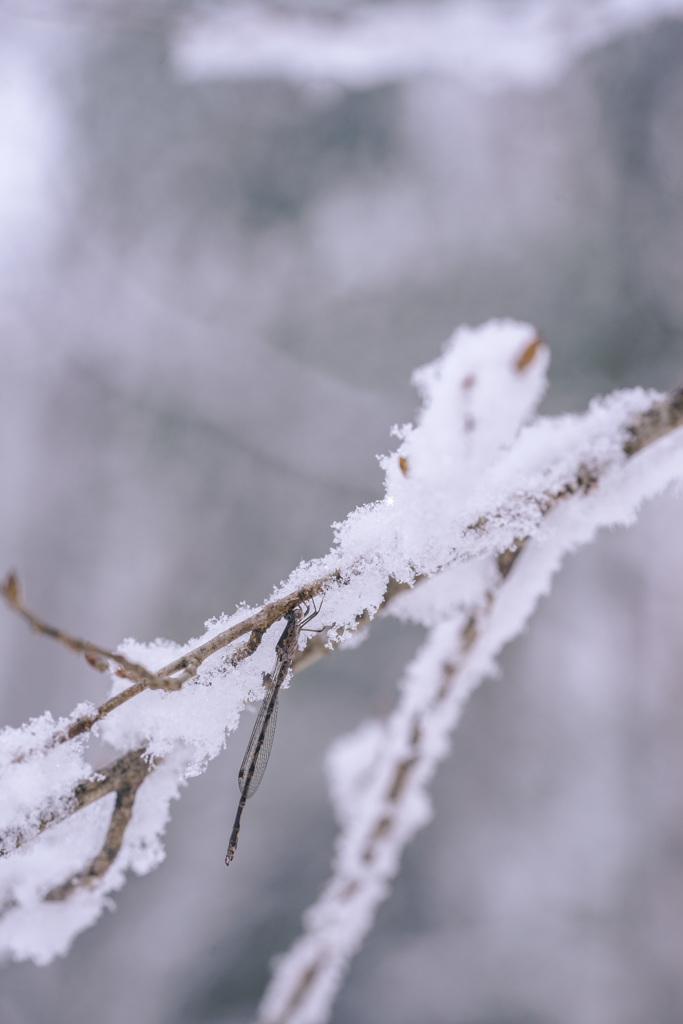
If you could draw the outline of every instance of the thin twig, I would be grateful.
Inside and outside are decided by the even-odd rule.
[[[264,633],[267,629],[286,615],[298,605],[305,603],[320,594],[334,582],[343,582],[341,572],[335,571],[265,605],[257,612],[226,630],[165,667],[160,671],[159,675],[171,676],[182,670],[186,670],[195,673],[203,661],[247,633],[257,631]]]
[[[77,889],[91,885],[105,874],[120,852],[127,826],[131,818],[135,799],[139,787],[152,771],[161,764],[161,760],[153,761],[145,759],[143,748],[127,753],[97,771],[95,775],[77,784],[74,789],[72,799],[66,806],[45,815],[32,835],[23,836],[15,841],[14,849],[20,848],[41,834],[48,828],[65,820],[75,813],[113,792],[117,794],[106,837],[101,849],[89,866],[50,891],[44,898],[50,901],[60,901],[66,899]],[[10,899],[0,910],[0,919],[16,904]],[[7,856],[9,851],[3,850],[0,856]]]
[[[104,876],[115,860],[121,849],[126,830],[131,818],[137,791],[151,770],[150,764],[140,756],[130,760],[125,771],[119,773],[118,783],[114,788],[117,795],[107,834],[102,848],[89,866],[49,892],[44,898],[49,901],[60,901],[66,899],[78,888],[89,886]]]
[[[10,607],[18,614],[25,619],[33,630],[49,637],[76,653],[83,654],[89,664],[99,672],[107,672],[110,668],[109,662],[114,662],[118,667],[117,673],[124,677],[150,685],[154,683],[155,675],[140,664],[132,662],[123,655],[110,651],[90,642],[76,638],[60,629],[49,625],[29,610],[23,602],[20,587],[16,573],[10,573],[2,585],[2,593]]]
[[[335,584],[344,585],[344,576],[336,570],[276,600],[154,673],[116,653],[73,637],[43,622],[23,605],[16,576],[10,574],[1,591],[11,607],[26,620],[33,629],[52,638],[85,657],[92,666],[103,672],[113,661],[119,674],[134,681],[132,685],[102,704],[94,713],[75,720],[66,730],[55,735],[45,749],[84,734],[115,709],[147,689],[178,690],[186,680],[193,677],[206,659],[247,634],[249,638],[233,651],[226,663],[233,667],[255,652],[266,630],[300,604],[310,600]],[[156,766],[144,758],[144,750],[140,749],[125,754],[75,787],[72,801],[58,812],[47,814],[40,822],[33,836],[22,839],[17,846],[42,833],[45,829],[111,792],[117,792],[117,799],[104,847],[89,867],[48,894],[50,900],[65,899],[76,888],[102,877],[119,853],[139,785]],[[623,451],[628,458],[683,424],[683,390],[681,386],[640,415],[628,429]],[[581,467],[574,479],[543,499],[541,510],[544,515],[566,498],[581,492],[588,493],[597,483],[596,471]],[[398,801],[414,769],[421,732],[417,721],[413,729],[412,747],[396,767],[388,798],[388,807]],[[320,634],[293,658],[293,672],[299,671],[333,650],[326,635]],[[497,561],[501,582],[506,578],[529,538],[521,537],[511,548],[498,554]],[[398,594],[426,579],[417,575],[410,585],[390,579],[379,612],[383,611]],[[372,860],[376,845],[392,826],[388,816],[387,821],[377,822],[368,842],[367,854]],[[473,614],[463,632],[462,649],[466,651],[476,637],[479,627],[477,617]],[[371,616],[367,610],[356,618],[357,629],[370,626]],[[445,672],[443,687],[445,700],[450,684]],[[485,530],[485,523],[476,522],[471,529]]]
[[[134,780],[138,778],[143,770],[147,774],[154,770],[162,761],[152,762],[145,759],[145,748],[139,748],[125,754],[99,769],[90,777],[75,785],[71,799],[66,805],[47,811],[42,815],[34,832],[17,838],[12,849],[17,849],[34,839],[48,828],[65,820],[76,812],[113,792],[116,792],[130,786]],[[9,852],[6,847],[0,851],[0,857],[7,856]]]
[[[248,640],[235,650],[226,662],[226,667],[233,667],[254,653],[267,629],[299,604],[307,601],[321,593],[323,589],[340,576],[335,572],[269,603],[257,612],[226,630],[154,673],[116,653],[78,639],[42,621],[22,604],[16,573],[10,574],[2,587],[2,593],[11,608],[27,620],[33,629],[56,640],[77,653],[83,653],[91,666],[103,671],[100,659],[110,658],[120,666],[120,674],[136,680],[131,686],[110,698],[97,708],[95,712],[79,717],[65,730],[57,733],[44,749],[66,742],[92,730],[93,726],[126,702],[148,689],[178,690],[189,679],[193,677],[205,660],[247,633],[251,634]]]
[[[114,710],[145,690],[152,688],[148,685],[137,683],[114,696],[99,706],[93,714],[81,716],[77,719],[63,732],[56,734],[51,745],[57,745],[90,731],[96,723],[102,720]],[[253,629],[248,640],[235,650],[226,663],[226,667],[233,667],[255,652],[261,641],[264,631]],[[183,677],[183,682],[191,676]]]

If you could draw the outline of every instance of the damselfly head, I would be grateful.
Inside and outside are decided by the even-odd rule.
[[[300,625],[306,623],[319,614],[321,605],[316,607],[315,601],[312,599],[304,605],[300,604],[294,607],[286,616],[290,621]]]
[[[308,622],[317,617],[322,607],[322,598],[318,607],[316,607],[315,600],[311,599],[310,603],[305,606],[303,613],[303,617],[300,622],[301,628],[305,627]],[[309,630],[312,632],[318,632],[318,630]]]

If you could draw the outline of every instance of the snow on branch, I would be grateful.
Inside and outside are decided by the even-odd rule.
[[[329,788],[340,826],[332,874],[319,899],[303,914],[304,932],[286,955],[276,958],[274,974],[260,1007],[259,1024],[325,1024],[351,960],[371,928],[379,905],[388,896],[391,879],[398,872],[404,847],[432,816],[428,788],[439,762],[449,753],[451,733],[460,719],[466,700],[484,679],[496,673],[496,658],[506,643],[522,632],[540,597],[549,591],[551,580],[566,553],[591,540],[600,527],[631,523],[642,501],[675,480],[683,480],[683,440],[678,436],[669,444],[602,473],[579,469],[574,481],[548,505],[542,529],[496,557],[491,555],[474,566],[459,565],[404,595],[390,609],[395,614],[430,626],[427,639],[401,680],[397,705],[386,721],[370,720],[337,741],[328,754]],[[645,410],[631,428],[623,450],[634,455],[683,421],[683,388]]]
[[[5,956],[45,963],[67,951],[74,936],[94,923],[130,869],[143,875],[164,859],[162,838],[172,802],[186,781],[220,753],[246,703],[263,695],[264,677],[272,670],[283,619],[318,595],[325,595],[318,621],[326,630],[307,645],[302,635],[294,671],[361,635],[380,612],[419,623],[429,630],[425,646],[407,672],[396,709],[385,723],[370,723],[337,744],[329,758],[333,798],[342,827],[332,879],[306,920],[305,936],[281,962],[262,1006],[262,1021],[325,1021],[335,991],[397,869],[403,847],[429,816],[427,786],[468,695],[494,669],[498,652],[523,628],[567,551],[589,541],[600,526],[632,523],[640,503],[683,475],[683,389],[665,396],[635,388],[595,401],[583,416],[532,417],[546,386],[549,352],[530,325],[497,321],[457,331],[439,359],[414,373],[422,405],[414,425],[395,428],[399,448],[383,459],[386,497],[356,510],[337,526],[335,543],[326,557],[301,564],[263,606],[208,621],[204,635],[181,646],[160,639],[149,645],[127,640],[114,653],[70,636],[40,620],[26,605],[14,576],[5,583],[5,599],[31,626],[73,650],[110,679],[110,695],[99,707],[85,703],[57,722],[48,712],[24,726],[0,732],[3,799],[0,815],[0,951]],[[85,758],[91,734],[112,750],[112,761],[95,771]]]
[[[191,12],[176,34],[172,53],[177,73],[185,79],[274,77],[305,83],[312,80],[331,81],[349,88],[362,89],[425,74],[450,74],[479,89],[492,90],[514,86],[535,87],[557,80],[579,56],[619,35],[642,28],[655,20],[683,13],[683,0],[521,0],[513,5],[489,0],[444,0],[431,4],[413,3],[347,5],[328,8],[269,7],[239,4]]]

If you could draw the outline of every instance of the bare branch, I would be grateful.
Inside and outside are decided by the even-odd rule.
[[[52,745],[63,743],[92,730],[94,725],[120,706],[147,689],[178,690],[188,679],[192,678],[205,660],[249,632],[251,638],[233,652],[226,662],[226,667],[234,667],[256,651],[266,630],[297,605],[317,596],[329,584],[339,577],[339,573],[331,573],[328,577],[322,578],[266,605],[259,611],[154,673],[120,655],[73,637],[39,619],[22,604],[16,574],[10,574],[1,590],[11,607],[24,617],[35,630],[55,639],[77,653],[83,653],[93,667],[103,670],[98,658],[109,658],[121,666],[119,674],[136,679],[134,683],[102,704],[93,714],[81,716],[70,725],[66,731],[58,733],[53,739]]]
[[[16,573],[10,573],[2,586],[2,593],[10,607],[26,620],[33,630],[54,639],[75,653],[83,654],[89,664],[99,672],[106,672],[110,669],[109,661],[119,666],[118,675],[152,685],[156,676],[142,665],[130,661],[122,655],[102,648],[90,642],[78,639],[63,631],[46,623],[29,610],[23,603],[18,579]]]
[[[21,837],[14,843],[14,850],[22,847],[53,825],[58,824],[85,807],[113,792],[118,792],[128,788],[144,773],[143,777],[153,771],[161,762],[150,762],[144,758],[145,750],[142,748],[129,752],[96,771],[93,776],[80,782],[74,787],[72,799],[65,805],[47,812],[40,818],[37,828],[32,834]],[[7,848],[0,850],[0,857],[8,856]]]
[[[75,785],[72,799],[68,805],[45,815],[32,835],[23,837],[16,842],[14,848],[18,849],[34,839],[50,827],[63,821],[80,810],[113,792],[117,795],[106,837],[102,848],[89,866],[50,891],[44,898],[49,901],[59,901],[68,898],[76,889],[91,885],[98,879],[104,876],[120,852],[127,826],[131,818],[137,791],[144,780],[162,762],[147,760],[144,756],[144,748],[129,752],[97,771],[95,776]],[[0,910],[0,918],[14,906],[14,901],[9,900]],[[9,851],[3,850],[0,856],[7,856]]]
[[[92,730],[93,726],[104,718],[114,710],[142,692],[146,689],[157,688],[162,688],[157,682],[154,687],[148,684],[136,683],[103,703],[93,714],[82,716],[74,721],[65,732],[59,733],[54,737],[53,744],[57,744],[65,742]],[[254,653],[260,644],[263,634],[262,630],[252,629],[250,639],[236,649],[226,663],[226,667],[233,667]],[[188,668],[180,678],[180,683],[171,687],[162,687],[166,689],[179,689],[182,684],[194,675],[201,662],[198,662],[193,672]],[[162,677],[167,670],[163,668],[156,679]]]
[[[117,783],[111,787],[117,792],[116,800],[106,838],[102,848],[89,866],[49,892],[44,898],[49,901],[58,901],[66,899],[78,888],[89,886],[104,876],[120,852],[126,830],[131,818],[137,791],[151,770],[151,766],[136,752],[136,756],[125,755],[129,759],[124,767],[121,763],[122,759],[115,763],[116,769],[109,778]],[[105,792],[99,792],[97,796],[92,796],[90,802],[103,796]]]

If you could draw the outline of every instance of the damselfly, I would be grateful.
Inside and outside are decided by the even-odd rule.
[[[264,675],[265,694],[238,774],[238,783],[241,795],[225,859],[226,864],[231,863],[236,850],[242,814],[247,800],[256,792],[264,775],[272,747],[278,709],[279,691],[289,674],[297,651],[300,633],[319,610],[313,606],[313,611],[308,615],[308,608],[304,611],[299,605],[285,615],[286,625],[276,645],[276,661],[272,673]]]

